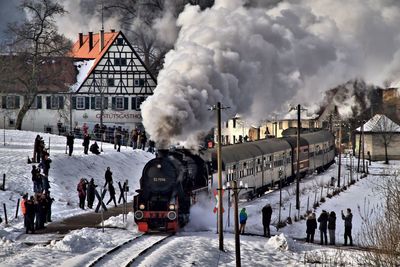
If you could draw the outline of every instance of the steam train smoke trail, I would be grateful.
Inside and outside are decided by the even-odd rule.
[[[214,126],[214,114],[207,109],[219,101],[230,108],[224,116],[232,116],[238,113],[253,121],[264,119],[271,113],[286,110],[289,103],[311,104],[321,101],[324,91],[353,79],[363,79],[368,84],[373,83],[379,85],[394,78],[400,70],[399,49],[400,2],[391,0],[340,0],[336,1],[322,0],[283,1],[269,5],[258,5],[263,1],[217,0],[212,8],[201,11],[195,6],[187,6],[177,21],[180,31],[173,50],[166,55],[164,67],[158,77],[158,85],[153,96],[149,97],[142,107],[144,127],[161,148],[181,141],[186,147],[197,144],[200,135]]]

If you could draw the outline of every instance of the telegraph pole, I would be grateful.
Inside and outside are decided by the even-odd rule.
[[[223,236],[223,211],[222,188],[223,186],[222,181],[222,153],[221,149],[222,145],[221,128],[221,109],[226,109],[230,107],[222,107],[221,103],[219,102],[218,101],[217,105],[212,107],[211,110],[216,110],[217,112],[217,155],[218,177],[218,189],[217,187],[218,195],[218,223],[219,245],[219,250],[224,251]]]
[[[236,266],[239,267],[241,266],[240,246],[239,228],[239,224],[238,222],[239,218],[238,213],[238,191],[237,182],[235,179],[233,182],[233,189],[235,201],[234,202],[235,207],[234,210],[234,217],[235,223],[234,221],[235,231],[235,248],[236,262]]]
[[[297,157],[296,171],[297,169],[296,178],[296,209],[299,210],[300,208],[300,195],[299,197],[300,191],[299,193],[300,189],[299,183],[300,179],[300,138],[301,122],[300,118],[301,108],[300,104],[298,104],[297,109],[297,152],[296,159]]]
[[[339,161],[338,168],[338,181],[337,185],[340,189],[340,185],[341,169],[341,152],[342,154],[341,147],[342,131],[342,125],[340,121],[339,124],[339,132],[338,137],[339,135],[338,146],[339,144],[338,151],[339,156],[338,154]]]

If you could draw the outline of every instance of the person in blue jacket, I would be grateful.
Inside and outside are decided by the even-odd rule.
[[[239,232],[240,234],[244,234],[245,230],[245,227],[248,216],[247,217],[246,209],[244,208],[242,208],[239,216],[240,226]]]

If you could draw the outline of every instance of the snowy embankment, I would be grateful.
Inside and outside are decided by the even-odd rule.
[[[130,188],[127,199],[131,199],[139,185],[139,181],[144,164],[148,162],[154,155],[140,150],[134,150],[129,147],[122,147],[121,152],[117,152],[111,144],[103,143],[104,154],[96,155],[90,153],[86,156],[83,152],[82,139],[75,139],[73,156],[69,157],[66,153],[66,137],[39,133],[44,139],[47,149],[50,145],[50,157],[52,161],[49,174],[49,178],[51,195],[55,200],[52,207],[52,217],[53,221],[84,212],[89,212],[89,210],[82,211],[78,206],[77,184],[80,178],[94,178],[96,184],[100,187],[104,185],[104,173],[107,167],[111,167],[113,173],[114,185],[119,194],[118,183],[128,180]],[[0,191],[0,202],[6,204],[9,223],[9,227],[5,227],[4,222],[0,227],[0,233],[3,237],[8,231],[12,236],[16,229],[22,229],[23,223],[21,214],[15,219],[17,201],[23,193],[33,194],[33,185],[30,172],[33,164],[27,164],[27,158],[33,156],[33,145],[37,132],[5,130],[5,145],[1,144],[0,149],[0,171],[6,175],[5,191]],[[4,220],[4,213],[0,212],[1,216]]]
[[[241,236],[241,253],[243,266],[303,266],[313,262],[356,264],[362,252],[342,248],[344,225],[339,212],[351,207],[353,214],[353,235],[355,243],[360,245],[362,218],[366,210],[370,210],[380,204],[381,198],[377,191],[377,186],[388,177],[379,175],[385,170],[394,171],[400,168],[400,162],[392,162],[390,166],[374,162],[370,168],[371,175],[357,182],[345,191],[328,199],[315,210],[318,217],[322,209],[337,212],[336,247],[319,245],[319,231],[315,234],[316,244],[307,244],[298,239],[305,239],[305,220],[301,220],[278,230],[271,225],[271,233],[276,235],[269,239],[259,236]],[[127,229],[106,229],[104,233],[98,229],[86,228],[72,232],[59,241],[54,240],[48,245],[39,244],[29,247],[14,240],[22,231],[22,218],[11,220],[11,226],[0,225],[0,234],[3,238],[0,242],[0,266],[85,266],[114,247],[139,234],[133,222],[133,215],[129,214],[127,223],[122,223],[122,216],[111,218],[104,223],[110,226],[127,227]],[[51,135],[51,157],[53,161],[50,172],[51,191],[56,200],[53,210],[55,220],[81,212],[77,207],[76,185],[80,177],[94,178],[98,184],[103,185],[105,167],[110,166],[117,181],[129,180],[132,195],[137,187],[142,167],[153,156],[141,151],[124,148],[121,153],[115,152],[111,144],[103,144],[105,153],[99,156],[91,155],[87,156],[82,153],[81,140],[76,140],[74,156],[69,158],[65,153],[65,138]],[[224,244],[225,252],[218,251],[218,236],[216,232],[216,215],[212,212],[215,204],[215,199],[205,198],[202,202],[194,206],[191,211],[191,221],[185,229],[161,245],[147,253],[136,262],[136,266],[235,266],[235,250],[233,230],[233,210],[230,211],[230,227],[227,220],[228,213],[227,202],[225,202],[224,224],[225,232]],[[15,202],[22,192],[31,192],[30,167],[26,162],[27,154],[32,155],[32,143],[36,133],[7,131],[6,147],[0,148],[0,165],[7,173],[6,192],[0,192],[0,200],[10,206],[9,216],[15,213]],[[278,221],[279,199],[279,191],[271,191],[262,197],[253,201],[240,203],[240,207],[246,207],[249,217],[245,231],[262,236],[261,209],[267,202],[273,206],[272,221],[274,225]],[[319,175],[313,175],[303,179],[300,185],[301,215],[305,214],[309,198],[309,209],[312,209],[315,196],[320,199],[321,186],[325,186],[323,190],[323,197],[327,192],[327,186],[332,176],[337,177],[337,166],[333,165],[327,172]],[[295,185],[291,185],[282,191],[283,206],[281,219],[288,217],[290,202],[292,207],[291,216],[294,221],[295,209]],[[40,234],[31,237],[41,239]],[[50,135],[45,135],[46,143]],[[348,176],[349,171],[341,172]]]

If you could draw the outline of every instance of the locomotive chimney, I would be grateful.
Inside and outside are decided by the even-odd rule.
[[[83,45],[83,33],[79,33],[79,47],[80,49]]]
[[[93,32],[88,32],[89,38],[88,36],[89,48],[89,53],[92,49],[93,47]]]
[[[103,50],[104,46],[104,30],[100,30],[100,37],[99,35],[100,39],[99,46],[100,52]]]

